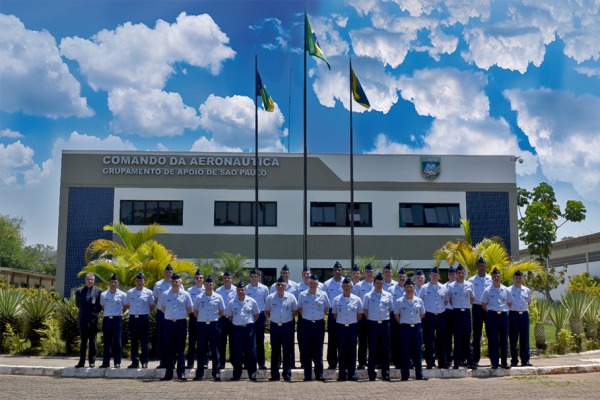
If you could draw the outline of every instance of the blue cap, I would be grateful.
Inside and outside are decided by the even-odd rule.
[[[276,281],[276,282],[280,283],[284,283],[286,282],[284,278],[280,276]]]
[[[485,260],[482,258],[484,257],[480,257],[477,262],[478,264],[481,263],[485,264]]]
[[[171,279],[172,281],[175,280],[181,279],[180,275],[176,273],[172,275]]]
[[[380,273],[379,273],[375,276],[374,280],[383,280],[383,275]]]
[[[136,279],[145,279],[145,277],[141,271],[139,272],[138,272],[135,278]]]
[[[512,275],[515,276],[523,276],[523,273],[519,270],[518,270]]]
[[[343,269],[343,268],[342,264],[337,261],[336,262],[332,268],[334,269],[339,268],[339,269]]]
[[[356,265],[354,265],[351,269],[351,271],[360,271],[360,268]]]
[[[385,265],[383,269],[386,270],[391,270],[392,268],[391,269],[391,264],[389,263]]]
[[[460,264],[459,263],[456,269],[457,273],[459,271],[463,271],[464,269],[464,267]]]
[[[317,280],[318,282],[318,276],[315,274],[311,274],[310,279],[311,280]]]
[[[195,276],[199,276],[203,275],[199,267],[195,273]]]
[[[209,276],[205,279],[204,283],[212,283],[214,282],[212,277],[210,276]]]
[[[109,281],[110,280],[111,281],[115,280],[118,281],[118,279],[115,273],[113,273],[110,277]]]
[[[309,267],[305,265],[302,270],[303,272],[307,272],[311,270],[310,269]]]
[[[450,266],[448,270],[448,273],[455,273],[456,271],[454,267],[452,266]]]
[[[397,273],[398,274],[406,274],[406,271],[402,268],[400,268]]]
[[[438,268],[434,266],[430,271],[430,273],[439,273],[439,269]]]
[[[411,285],[415,286],[414,285],[414,283],[409,277],[404,284],[404,286]]]
[[[165,268],[165,271],[173,271],[173,268],[171,264],[167,264]]]
[[[283,271],[289,271],[289,268],[286,263],[281,269]]]
[[[245,286],[242,280],[240,280],[236,286],[238,289],[245,288]]]
[[[363,269],[371,271],[373,270],[373,266],[369,263],[365,266],[365,268]]]
[[[424,275],[423,271],[421,270],[417,270],[415,274],[415,275],[420,276],[420,275]]]
[[[351,280],[350,279],[346,277],[346,278],[343,279],[342,284],[347,284],[351,283]]]
[[[226,270],[223,274],[222,276],[225,277],[231,277],[232,275],[230,271],[228,270]]]
[[[256,268],[253,268],[250,273],[252,275],[260,275],[260,271]]]
[[[500,275],[500,270],[499,272],[498,268],[494,268],[491,274],[492,275]]]

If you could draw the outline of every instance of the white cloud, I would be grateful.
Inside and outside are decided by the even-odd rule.
[[[205,152],[242,152],[243,150],[238,147],[230,147],[219,144],[214,139],[208,139],[203,136],[194,142],[190,150],[190,151]]]
[[[61,53],[67,58],[77,61],[83,74],[87,77],[89,83],[95,90],[102,89],[108,91],[121,88],[147,89],[152,88],[162,89],[170,76],[175,72],[174,63],[185,62],[193,66],[207,69],[216,76],[220,71],[224,62],[235,57],[236,53],[228,45],[229,39],[208,14],[191,16],[181,13],[174,24],[159,19],[153,29],[143,24],[126,23],[113,30],[103,30],[94,35],[91,40],[75,37],[64,38],[61,42]]]
[[[385,71],[381,64],[371,59],[353,59],[353,67],[371,105],[371,110],[388,113],[392,106],[397,103],[399,86],[396,78]],[[309,75],[316,76],[313,84],[313,88],[321,104],[328,107],[334,107],[336,101],[340,101],[345,108],[349,110],[349,90],[348,61],[346,57],[336,57],[329,60],[332,66],[332,70],[328,71],[326,66],[319,63],[319,67],[310,69]],[[360,112],[368,111],[354,101],[353,111]]]
[[[514,90],[504,90],[504,96],[511,102],[511,108],[518,113],[517,123],[519,127],[527,136],[531,145],[536,149],[543,174],[550,180],[570,183],[581,196],[590,199],[600,199],[600,154],[597,150],[600,146],[600,98],[586,94],[578,96],[570,92],[556,91],[546,89]]]
[[[403,76],[399,78],[399,87],[403,98],[414,103],[416,111],[421,115],[434,117],[440,119],[483,120],[489,113],[489,100],[483,91],[487,81],[482,73],[463,72],[453,68],[443,69],[425,69],[414,72],[413,77],[407,77]]]
[[[200,124],[200,120],[194,108],[185,105],[179,93],[170,93],[155,89],[140,91],[133,89],[116,89],[109,92],[108,105],[115,118],[110,123],[111,129],[118,133],[137,134],[144,137],[175,136],[183,134],[185,129],[195,129]]]
[[[0,201],[3,213],[13,216],[21,216],[25,219],[24,234],[30,244],[39,243],[49,244],[55,247],[57,242],[61,159],[62,150],[133,150],[137,149],[131,143],[111,135],[104,139],[94,136],[72,132],[67,139],[58,139],[54,144],[51,157],[38,164],[34,162],[34,150],[17,142],[4,147],[0,144],[0,163],[5,162],[9,158],[15,162],[8,168],[0,165]],[[6,182],[6,176],[10,182]]]
[[[545,41],[543,33],[537,28],[531,27],[522,27],[516,24],[505,24],[501,26],[474,27],[466,29],[464,37],[468,44],[469,50],[462,53],[464,59],[469,62],[474,62],[478,67],[486,70],[495,65],[503,69],[516,70],[523,74],[527,71],[530,62],[538,68],[544,59],[545,51]]]
[[[593,78],[600,78],[600,66],[599,68],[587,67],[575,67],[574,70],[579,73]]]
[[[93,111],[88,107],[86,98],[80,96],[80,84],[70,73],[68,67],[61,59],[54,37],[46,31],[34,31],[26,29],[23,23],[16,16],[0,14],[0,79],[3,93],[0,97],[0,110],[7,112],[15,112],[22,111],[26,114],[43,116],[51,118],[68,117],[72,116],[85,117],[93,115]]]
[[[4,138],[15,139],[23,138],[24,136],[20,133],[7,128],[5,129],[0,130],[0,138]]]
[[[211,94],[200,107],[200,126],[212,134],[211,145],[234,149],[240,149],[247,151],[254,149],[255,127],[255,106],[252,98],[237,95],[223,98]],[[284,118],[277,104],[276,104],[274,112],[267,112],[260,108],[258,112],[259,142],[259,150],[263,151],[278,152],[285,151],[285,146],[281,143],[281,138],[287,135],[287,129],[283,129]],[[204,140],[196,145],[208,145]]]
[[[290,39],[290,35],[283,27],[281,20],[273,17],[263,19],[261,23],[249,26],[249,29],[255,31],[260,32],[260,36],[261,40],[269,40],[268,42],[262,43],[262,47],[269,50],[283,49],[287,48]]]
[[[336,20],[329,18],[320,18],[313,16],[309,16],[311,24],[316,35],[321,48],[328,59],[335,56],[348,54],[349,49],[349,45],[341,36],[337,28]]]

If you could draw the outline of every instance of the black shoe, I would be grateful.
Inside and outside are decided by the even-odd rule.
[[[75,365],[74,368],[83,368],[84,366],[84,364],[83,363],[79,363]]]
[[[89,368],[95,368],[95,364],[94,363],[90,363],[89,366]]]
[[[146,363],[142,363],[142,369],[147,369],[148,368],[148,364]]]
[[[316,379],[316,380],[321,382],[325,382],[326,380],[324,376],[322,376],[317,378]]]
[[[478,369],[478,365],[476,364],[472,364],[474,365],[470,365],[469,368],[473,370],[477,370]]]
[[[164,376],[164,377],[159,380],[161,381],[169,381],[173,379],[173,376]]]
[[[231,381],[240,381],[240,378],[238,377],[233,377],[232,376]]]
[[[497,365],[493,365],[492,364],[491,369],[494,370],[498,369],[498,366]]]
[[[255,382],[257,381],[256,374],[254,373],[250,375],[249,380]]]
[[[192,363],[187,363],[185,369],[192,369],[194,368],[194,364]]]
[[[272,382],[276,382],[280,381],[280,378],[279,377],[275,378],[276,377],[273,377],[269,378],[269,381]]]
[[[159,369],[164,369],[165,367],[164,365],[160,364],[154,368]]]
[[[283,378],[285,382],[291,382],[291,377],[284,376],[284,378]]]
[[[510,361],[512,362],[510,363],[511,367],[516,367],[518,366],[518,362],[514,361]]]
[[[215,374],[213,377],[214,381],[221,381],[221,377],[220,374]]]
[[[533,366],[530,362],[524,362],[520,364],[522,365],[520,366],[524,367],[528,367]]]
[[[448,364],[446,364],[440,367],[442,369],[446,369],[446,370],[450,368],[450,365]]]
[[[193,381],[202,381],[203,377],[204,376],[195,376],[193,379]]]
[[[401,381],[408,381],[408,378],[401,378]]]
[[[110,368],[111,367],[107,364],[102,364],[98,367],[102,369],[106,368]]]
[[[115,364],[114,367],[118,369],[119,367],[120,369],[120,364]]]
[[[370,376],[369,381],[375,381],[375,377],[371,378]]]
[[[259,365],[258,368],[260,370],[267,370],[267,369],[266,365]]]
[[[187,378],[186,377],[182,375],[183,376],[178,376],[177,379],[178,381],[183,382],[187,380]]]
[[[425,376],[421,376],[421,377],[416,378],[416,380],[420,380],[425,381],[429,380],[429,378]]]
[[[363,370],[365,369],[365,365],[361,364],[359,364],[357,368],[359,370]]]
[[[135,363],[130,364],[127,368],[130,369],[135,369],[139,368],[139,364]]]
[[[430,370],[434,368],[432,367],[434,366],[428,365],[427,364],[426,369]]]
[[[504,364],[500,366],[504,369],[511,369],[511,365],[510,367],[508,364]]]
[[[344,377],[338,377],[337,380],[338,382],[342,382],[348,380]]]
[[[312,381],[312,378],[304,378],[303,381],[305,382]]]
[[[355,382],[359,380],[358,376],[354,375],[350,377],[349,380],[354,381],[355,381]]]
[[[390,382],[391,380],[390,376],[384,376],[386,377],[382,377],[382,381],[385,381]]]

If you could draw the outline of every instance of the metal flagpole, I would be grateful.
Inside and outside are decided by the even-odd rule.
[[[255,193],[254,214],[255,236],[255,268],[259,269],[259,225],[258,218],[259,196],[259,189],[258,176],[259,169],[258,130],[258,103],[257,96],[258,80],[258,76],[257,55],[255,55],[255,102]]]
[[[352,71],[351,56],[349,59],[349,76],[350,106],[349,111],[350,109],[350,220],[351,242],[351,269],[355,263],[355,223],[354,218],[355,214],[354,203],[354,178],[353,155],[353,104],[352,81]]]

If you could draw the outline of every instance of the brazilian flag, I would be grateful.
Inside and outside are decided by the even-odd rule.
[[[329,64],[318,42],[314,31],[310,23],[307,15],[305,13],[305,41],[306,51],[308,51],[310,55],[317,57],[325,61],[329,69],[331,69]]]
[[[364,107],[368,109],[370,108],[370,104],[364,91],[352,67],[350,67],[351,73],[351,87],[353,95],[354,100],[358,103]]]
[[[266,87],[263,83],[258,70],[256,72],[256,96],[261,96],[265,110],[269,112],[274,112],[274,103],[272,99],[268,93]]]

